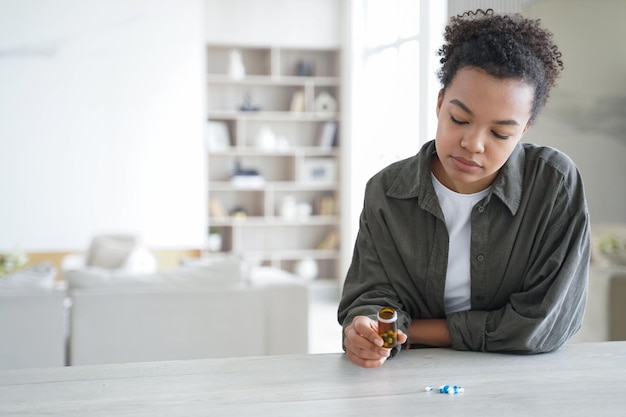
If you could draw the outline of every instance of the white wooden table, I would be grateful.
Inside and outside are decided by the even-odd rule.
[[[445,349],[407,350],[378,369],[364,369],[351,364],[343,354],[300,355],[159,362],[117,365],[89,366],[0,372],[0,416],[282,416],[481,416],[622,416],[626,416],[626,342],[568,344],[556,353],[529,356],[462,352]],[[464,386],[465,393],[456,395],[439,394],[437,388],[445,384]],[[435,392],[424,392],[424,386],[435,385]]]

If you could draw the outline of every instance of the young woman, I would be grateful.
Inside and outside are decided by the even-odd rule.
[[[435,140],[425,144],[415,156],[388,166],[368,181],[352,262],[344,286],[337,318],[344,328],[344,348],[350,361],[364,367],[379,367],[400,348],[387,349],[378,335],[376,315],[381,306],[391,306],[398,312],[399,342],[404,349],[413,346],[438,346],[464,350],[534,354],[557,349],[580,328],[585,307],[590,250],[589,219],[582,181],[574,163],[559,150],[519,142],[540,113],[563,66],[560,53],[552,41],[552,34],[540,26],[539,21],[480,10],[452,18],[445,32],[445,45],[439,50],[442,66],[438,75],[442,84],[436,107],[438,126]]]

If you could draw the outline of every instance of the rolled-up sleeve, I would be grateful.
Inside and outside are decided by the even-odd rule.
[[[349,325],[356,316],[368,316],[374,319],[379,309],[384,306],[393,307],[398,313],[398,325],[401,330],[406,331],[411,320],[410,316],[405,310],[396,289],[389,280],[392,276],[397,283],[400,277],[406,277],[406,272],[401,272],[403,261],[393,251],[379,252],[394,245],[388,244],[392,238],[389,231],[380,217],[371,219],[375,223],[371,225],[368,213],[373,206],[367,203],[368,199],[377,199],[379,190],[371,190],[374,186],[370,183],[366,189],[366,203],[360,217],[359,230],[354,248],[352,261],[345,280],[338,312],[338,319],[344,328]],[[382,262],[380,256],[384,258]]]

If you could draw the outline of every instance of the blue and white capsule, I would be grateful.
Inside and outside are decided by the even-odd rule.
[[[439,391],[440,393],[452,395],[458,394],[464,392],[464,389],[460,386],[455,386],[457,385],[452,386],[448,385],[442,385],[444,386],[440,386]]]

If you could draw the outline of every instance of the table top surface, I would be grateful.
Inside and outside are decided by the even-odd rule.
[[[376,369],[366,369],[353,365],[342,353],[175,361],[8,371],[0,372],[0,416],[34,416],[38,415],[83,416],[357,416],[429,415],[448,416],[539,416],[554,415],[579,416],[626,416],[626,342],[569,344],[554,353],[525,356],[455,351],[448,349],[428,349],[405,351]],[[462,386],[465,392],[455,395],[439,394],[438,387],[445,384]],[[424,387],[434,385],[434,392],[425,392]]]

